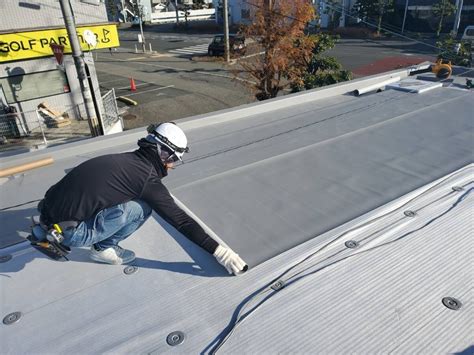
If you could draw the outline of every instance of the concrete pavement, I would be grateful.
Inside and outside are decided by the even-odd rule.
[[[231,71],[235,66],[227,66],[223,61],[200,61],[199,55],[193,57],[191,48],[198,48],[202,52],[218,29],[201,31],[194,29],[184,33],[173,32],[173,27],[151,26],[145,28],[145,37],[156,53],[152,54],[134,53],[137,42],[138,28],[129,28],[120,30],[121,46],[120,50],[112,55],[107,52],[97,53],[97,68],[101,88],[105,91],[114,87],[118,96],[125,96],[137,101],[139,106],[129,107],[130,119],[126,121],[127,128],[142,126],[158,120],[171,120],[214,111],[253,102],[255,99],[249,87],[234,80]],[[433,60],[435,56],[432,48],[413,41],[390,39],[375,40],[371,39],[341,39],[334,49],[326,53],[337,58],[345,69],[351,70],[356,77],[378,73],[427,60]],[[129,88],[131,76],[136,80],[137,92],[131,92]]]
[[[101,88],[105,92],[114,87],[118,96],[126,96],[138,102],[138,106],[130,107],[128,111],[131,118],[136,115],[136,119],[126,120],[126,127],[131,128],[143,126],[151,122],[173,120],[232,107],[255,101],[250,89],[234,79],[228,68],[221,62],[206,62],[200,63],[181,58],[125,53],[114,53],[102,52],[97,54],[96,67]],[[130,91],[130,78],[134,78],[137,88],[134,92]]]

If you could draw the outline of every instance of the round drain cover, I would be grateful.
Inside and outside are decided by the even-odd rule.
[[[453,186],[452,189],[454,191],[459,192],[464,190],[464,188],[460,186]]]
[[[22,313],[20,312],[13,312],[4,317],[3,322],[5,325],[9,325],[15,323],[19,321],[22,315]]]
[[[405,211],[404,210],[404,215],[408,217],[414,217],[416,216],[416,212],[409,210]]]
[[[168,335],[166,340],[169,346],[176,346],[181,344],[184,342],[185,336],[183,332],[179,331],[174,331]]]
[[[4,263],[9,261],[13,258],[12,257],[11,255],[2,255],[4,256],[0,256],[0,263]]]
[[[359,243],[357,241],[353,240],[348,240],[350,241],[346,241],[345,244],[346,247],[349,248],[353,249],[358,247],[359,245]]]
[[[457,310],[461,308],[462,304],[460,301],[452,297],[446,297],[442,299],[442,301],[443,305],[452,310]]]
[[[130,275],[136,273],[138,271],[138,267],[136,266],[126,266],[123,271],[126,275]]]

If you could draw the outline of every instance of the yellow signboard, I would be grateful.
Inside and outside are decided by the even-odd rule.
[[[53,29],[51,30],[44,30],[5,34],[0,34],[0,63],[5,62],[37,58],[47,56],[51,56],[54,54],[49,44],[53,43],[64,46],[64,53],[72,53],[66,29]],[[77,31],[82,50],[87,51],[94,49],[98,49],[116,47],[120,45],[116,24],[107,24],[105,25],[97,25],[78,27]],[[93,48],[89,46],[84,37],[84,33],[87,29],[95,34],[97,41],[97,46]]]

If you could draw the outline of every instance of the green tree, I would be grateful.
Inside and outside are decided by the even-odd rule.
[[[253,7],[251,12],[252,24],[242,29],[241,33],[252,42],[256,43],[258,48],[263,54],[250,57],[239,61],[242,70],[233,72],[236,77],[245,77],[247,81],[249,77],[255,81],[253,87],[257,100],[263,100],[276,97],[280,91],[303,74],[306,69],[304,58],[310,57],[314,43],[305,33],[305,27],[315,16],[314,8],[310,0],[252,0]]]
[[[342,66],[335,57],[325,56],[322,54],[336,45],[338,38],[327,34],[320,34],[311,36],[314,43],[314,46],[311,57],[305,63],[307,69],[301,79],[302,80],[293,80],[291,86],[292,92],[296,92],[308,89],[334,84],[352,79],[352,72],[343,69]]]
[[[439,0],[438,3],[434,4],[432,8],[432,10],[433,14],[437,17],[439,17],[439,22],[437,27],[436,36],[439,37],[442,27],[444,19],[444,18],[453,14],[456,9],[455,5],[449,0]]]
[[[383,16],[387,13],[394,11],[394,0],[358,0],[354,7],[353,7],[358,16],[362,18],[368,19],[377,18],[377,35],[380,35],[382,23]]]

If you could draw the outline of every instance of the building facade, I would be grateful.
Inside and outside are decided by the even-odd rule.
[[[11,0],[0,2],[0,11],[3,15],[0,24],[0,126],[2,136],[27,136],[45,120],[37,111],[45,105],[47,113],[63,115],[71,120],[82,120],[87,118],[85,111],[77,72],[75,67],[60,5],[57,0],[40,0],[30,1]],[[70,0],[80,43],[84,53],[83,57],[90,87],[93,94],[94,106],[99,123],[103,123],[103,105],[93,58],[93,49],[111,48],[119,45],[116,25],[107,22],[107,15],[104,3],[98,0]],[[61,66],[53,54],[51,44],[62,46],[64,54]]]

